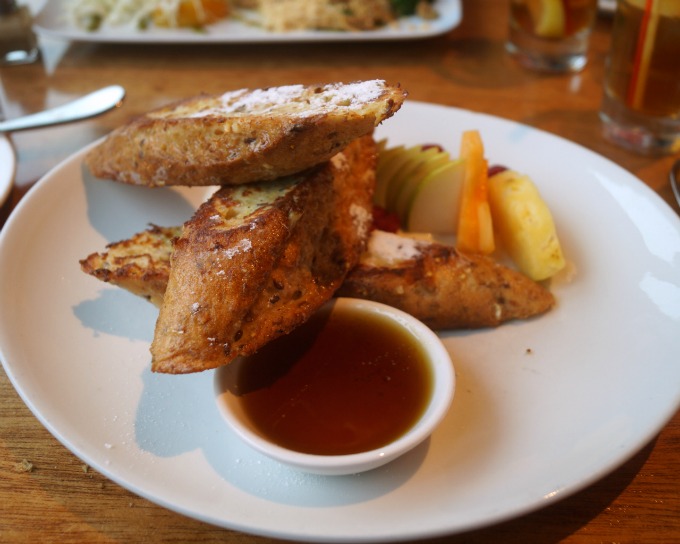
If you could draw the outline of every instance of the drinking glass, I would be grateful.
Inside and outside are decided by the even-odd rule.
[[[509,36],[505,47],[523,66],[540,71],[569,73],[580,71],[586,65],[589,41],[597,12],[597,0],[511,0],[510,5]]]
[[[642,154],[653,155],[671,153],[680,150],[680,0],[619,0],[613,23],[611,50],[608,56],[604,82],[604,95],[600,113],[605,137],[616,144]]]

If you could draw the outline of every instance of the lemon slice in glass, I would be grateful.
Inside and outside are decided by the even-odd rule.
[[[566,20],[565,12],[562,0],[527,0],[527,4],[534,26],[534,31],[537,36],[548,38],[559,38],[565,35]]]

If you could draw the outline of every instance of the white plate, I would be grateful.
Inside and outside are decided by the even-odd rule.
[[[208,26],[202,33],[191,29],[173,29],[151,28],[143,31],[122,27],[108,28],[93,32],[85,31],[71,24],[66,15],[66,6],[69,0],[52,0],[47,3],[34,19],[34,28],[39,34],[53,37],[92,42],[136,43],[233,43],[353,41],[397,40],[424,38],[443,34],[456,27],[462,19],[462,9],[460,0],[437,0],[435,4],[439,17],[428,22],[416,16],[402,18],[395,24],[377,30],[356,32],[318,31],[299,31],[284,33],[268,32],[257,27],[234,20],[227,20]]]
[[[0,349],[7,374],[27,405],[52,434],[86,463],[128,489],[170,509],[215,525],[281,538],[311,541],[374,541],[435,536],[480,527],[534,510],[585,487],[628,459],[656,435],[680,405],[680,220],[653,191],[617,165],[573,143],[519,124],[461,110],[411,102],[377,131],[380,137],[388,136],[391,144],[438,142],[456,153],[461,130],[480,129],[490,161],[510,165],[533,176],[553,211],[574,276],[552,282],[559,306],[543,317],[494,329],[442,335],[456,366],[458,392],[448,415],[428,441],[395,462],[360,476],[328,477],[307,475],[273,462],[245,446],[222,422],[213,394],[213,372],[183,376],[154,375],[150,371],[149,346],[157,313],[148,302],[88,277],[79,270],[78,260],[153,223],[170,226],[188,218],[208,190],[146,189],[93,180],[81,170],[82,151],[46,175],[22,201],[0,235]]]
[[[0,134],[0,205],[4,204],[11,191],[14,176],[15,172],[16,162],[14,150],[9,140],[4,134]]]

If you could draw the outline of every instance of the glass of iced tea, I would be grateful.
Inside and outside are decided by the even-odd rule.
[[[604,85],[604,96],[600,114],[607,139],[628,149],[644,154],[659,154],[672,153],[680,150],[680,0],[619,0],[613,23],[611,50],[608,57]]]
[[[510,0],[510,27],[506,49],[523,65],[532,69],[551,72],[578,72],[586,65],[589,40],[597,13],[597,0]]]

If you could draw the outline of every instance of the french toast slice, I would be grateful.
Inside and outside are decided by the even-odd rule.
[[[81,269],[99,280],[116,285],[148,300],[160,309],[170,274],[170,262],[173,251],[174,242],[182,233],[183,228],[179,226],[171,227],[162,227],[152,224],[148,230],[135,234],[129,239],[107,245],[105,252],[92,254],[80,261]]]
[[[375,230],[370,235],[368,245],[358,265],[351,270],[335,295],[367,299],[388,304],[406,311],[436,330],[470,329],[497,326],[507,321],[533,317],[549,311],[555,304],[555,298],[549,290],[525,276],[485,256],[460,254],[452,247],[430,242],[418,241],[391,233]],[[137,234],[130,239],[110,246],[107,253],[93,255],[85,261],[84,270],[102,280],[107,281],[140,295],[158,305],[163,298],[164,290],[169,275],[172,247],[166,243],[177,235],[178,227],[161,228],[153,227],[147,231]],[[132,253],[125,257],[130,248],[143,248],[148,243],[149,252]],[[143,273],[139,264],[148,263],[149,273]]]
[[[218,95],[200,95],[149,112],[116,129],[87,154],[84,162],[94,176],[130,184],[150,186],[179,185],[197,186],[232,185],[266,181],[301,172],[326,161],[357,138],[370,134],[379,123],[390,117],[401,107],[407,94],[398,86],[389,85],[381,79],[349,83],[337,83],[321,85],[291,85],[258,89],[243,89]]]
[[[517,271],[502,264],[490,257],[477,254],[463,254],[451,246],[408,238],[395,233],[374,230],[369,240],[368,246],[359,263],[346,278],[336,295],[366,299],[394,306],[416,317],[435,330],[495,327],[509,320],[524,319],[545,313],[555,305],[554,295],[543,286]]]
[[[198,208],[194,216],[181,227],[163,228],[154,226],[126,241],[109,245],[105,254],[92,254],[81,262],[82,269],[97,278],[118,285],[161,306],[151,347],[153,371],[177,374],[201,371],[226,364],[238,356],[252,354],[269,341],[289,332],[305,321],[334,294],[362,254],[370,230],[377,147],[370,135],[355,141],[329,161],[305,173],[259,184],[223,187]]]

